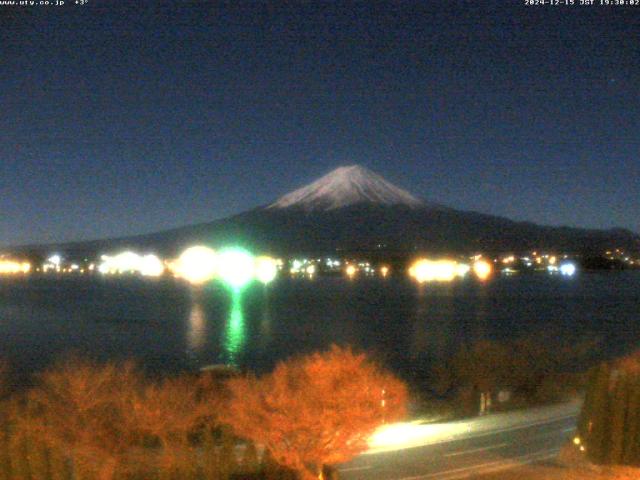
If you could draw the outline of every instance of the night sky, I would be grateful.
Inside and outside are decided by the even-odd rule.
[[[599,6],[585,7],[524,6],[524,1],[308,2],[123,2],[92,0],[85,7],[0,7],[0,246],[122,236],[212,220],[267,203],[341,165],[362,164],[418,196],[446,205],[547,224],[607,228],[619,225],[640,232],[640,7]]]

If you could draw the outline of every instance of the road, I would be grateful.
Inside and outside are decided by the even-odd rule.
[[[485,474],[505,470],[532,463],[547,461],[556,456],[560,448],[574,433],[580,403],[574,403],[486,416],[471,420],[436,425],[402,424],[394,425],[374,436],[371,450],[339,468],[341,480],[448,480],[479,477]]]

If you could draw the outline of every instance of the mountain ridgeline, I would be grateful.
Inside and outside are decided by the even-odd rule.
[[[90,254],[124,248],[150,250],[169,255],[175,254],[188,245],[202,243],[216,247],[229,244],[242,245],[255,251],[288,256],[296,254],[346,254],[353,253],[411,255],[420,252],[439,254],[487,252],[524,252],[537,249],[591,255],[601,254],[607,249],[620,248],[635,252],[640,251],[640,236],[625,229],[600,230],[543,226],[475,212],[457,210],[435,203],[429,203],[393,185],[380,176],[361,166],[339,167],[311,184],[283,196],[271,204],[216,221],[140,236],[69,244],[55,246],[65,250]]]

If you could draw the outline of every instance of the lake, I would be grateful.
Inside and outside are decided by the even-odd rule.
[[[622,354],[640,345],[640,272],[581,273],[572,278],[539,274],[499,276],[484,284],[470,278],[449,284],[431,284],[420,287],[402,278],[363,278],[351,281],[341,278],[292,279],[283,278],[266,287],[257,284],[235,293],[216,283],[198,290],[172,280],[148,280],[136,278],[0,278],[0,356],[5,358],[15,371],[26,374],[42,369],[58,356],[72,352],[101,360],[134,358],[151,371],[176,371],[223,363],[263,372],[290,355],[326,348],[332,343],[349,344],[365,350],[404,377],[419,376],[434,361],[445,357],[465,343],[481,338],[506,339],[547,331],[569,341],[588,335],[600,338],[603,356]]]

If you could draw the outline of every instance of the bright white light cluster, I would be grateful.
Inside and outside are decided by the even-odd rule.
[[[140,255],[131,251],[125,251],[114,256],[104,255],[101,258],[101,262],[98,267],[98,271],[103,274],[118,274],[129,273],[140,274],[144,276],[155,277],[163,275],[165,268],[162,262],[157,256],[152,254]]]
[[[62,259],[61,255],[57,254],[52,254],[46,261],[43,265],[43,272],[47,273],[50,270],[60,272]]]
[[[319,268],[322,264],[322,258],[313,259],[303,258],[301,259],[293,259],[290,266],[289,273],[293,276],[305,276],[312,278],[319,272]],[[334,270],[340,265],[339,261],[334,261],[331,259],[327,259],[325,263],[327,269]]]
[[[357,263],[358,271],[362,272],[366,275],[373,275],[375,274],[375,270],[371,265],[369,262],[361,262]]]
[[[253,256],[241,249],[225,249],[220,252],[218,256],[218,275],[220,279],[232,287],[237,288],[241,287],[250,282],[256,276],[256,267]]]
[[[564,276],[573,276],[576,272],[576,268],[575,264],[568,262],[560,265],[559,269],[561,274]]]
[[[186,249],[175,261],[170,263],[169,267],[176,276],[184,279],[193,284],[201,284],[210,280],[215,276],[217,269],[217,257],[215,251],[207,247],[201,246],[195,246]]]
[[[266,256],[255,257],[245,250],[238,248],[226,248],[218,252],[205,246],[195,246],[187,249],[174,261],[169,263],[169,267],[175,275],[195,285],[203,284],[217,278],[233,288],[239,288],[256,279],[265,285],[276,278],[281,262],[273,258]]]
[[[458,277],[463,277],[469,272],[470,268],[468,265],[459,263],[451,260],[439,260],[419,259],[409,268],[409,275],[420,283],[433,282],[448,282],[453,280]]]
[[[329,268],[335,268],[340,267],[341,263],[339,260],[334,260],[330,258],[326,259],[326,266]]]
[[[278,272],[278,268],[277,261],[270,257],[264,256],[256,258],[255,265],[255,273],[257,280],[264,284],[266,284],[272,281],[276,278]]]

